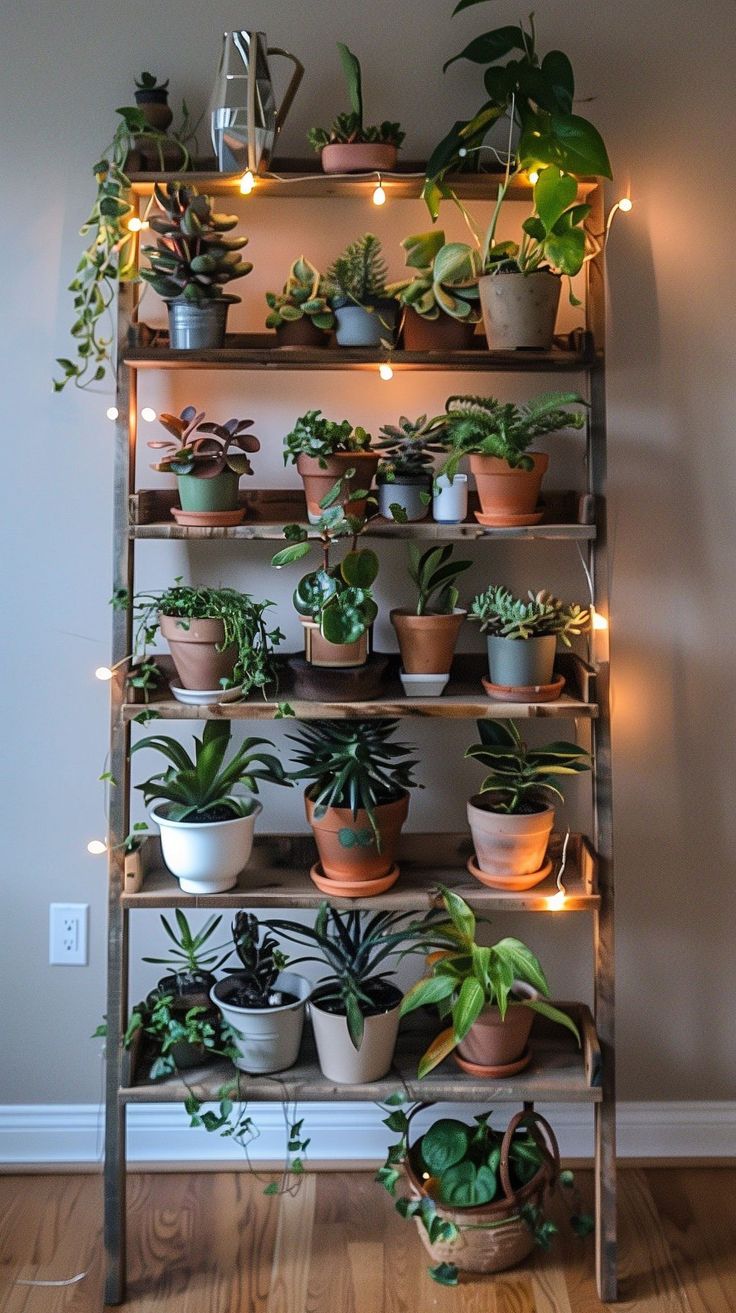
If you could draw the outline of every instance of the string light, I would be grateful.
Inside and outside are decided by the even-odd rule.
[[[114,674],[113,670],[107,666],[100,666],[94,672],[97,679],[101,681],[106,682],[112,679]]]
[[[592,626],[594,630],[604,631],[608,629],[609,625],[607,617],[603,615],[594,608],[591,608],[592,614]]]
[[[380,377],[384,381],[390,381],[394,375],[393,367],[388,362],[382,362],[379,366],[378,372]]]
[[[101,855],[107,851],[107,845],[105,842],[98,839],[92,839],[87,845],[87,851],[92,855]]]
[[[557,911],[564,910],[566,899],[566,893],[563,881],[563,876],[566,865],[567,850],[570,837],[570,830],[568,826],[563,844],[560,860],[560,864],[556,879],[557,888],[557,892],[547,899],[547,906],[548,910]]]
[[[255,187],[255,178],[251,170],[249,168],[243,175],[240,181],[239,188],[242,195],[247,195],[251,194]]]
[[[528,172],[528,178],[531,185],[534,186],[537,182],[539,178],[539,172],[535,169]]]
[[[156,419],[156,411],[150,407],[144,407],[140,413],[143,420],[150,423]]]
[[[609,237],[612,223],[617,212],[628,213],[633,209],[633,200],[627,195],[618,200],[612,207],[609,213],[606,223],[604,236],[603,249],[605,250]]]
[[[633,203],[630,197],[627,196],[620,199],[618,203],[618,207],[621,212],[627,213],[631,211],[633,207]]]
[[[372,197],[373,204],[377,206],[381,206],[385,204],[386,200],[386,193],[382,185],[382,181],[379,173],[377,184],[373,192]]]
[[[556,895],[551,895],[547,900],[547,906],[548,910],[561,910],[565,907],[566,897],[564,890],[560,890]]]
[[[117,420],[119,413],[117,406],[109,406],[106,411],[106,417],[111,421]]]
[[[128,220],[127,225],[129,231],[136,232],[149,228],[149,222],[137,216],[133,216]]]

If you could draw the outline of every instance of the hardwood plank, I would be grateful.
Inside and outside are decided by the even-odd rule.
[[[646,1183],[655,1204],[679,1280],[688,1292],[692,1313],[707,1313],[736,1306],[736,1186],[733,1168],[712,1168],[695,1171],[679,1168],[645,1171]]]
[[[285,350],[274,346],[255,348],[224,346],[218,349],[182,350],[165,347],[127,347],[123,363],[132,370],[241,371],[332,371],[357,370],[374,372],[389,353],[394,371],[513,373],[552,374],[557,373],[580,373],[592,367],[593,363],[586,354],[553,350],[549,352],[472,350],[442,353],[374,350],[370,348],[296,348]]]
[[[306,1313],[309,1267],[312,1245],[317,1177],[306,1175],[295,1194],[284,1194],[279,1201],[278,1221],[271,1274],[271,1285],[266,1306],[267,1313]]]

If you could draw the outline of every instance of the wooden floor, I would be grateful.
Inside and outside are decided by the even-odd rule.
[[[377,1313],[589,1313],[602,1307],[595,1294],[592,1244],[563,1232],[553,1256],[537,1254],[529,1267],[496,1277],[464,1280],[458,1289],[439,1288],[426,1274],[426,1257],[412,1224],[395,1216],[390,1199],[366,1173],[316,1173],[306,1177],[296,1197],[265,1198],[262,1183],[245,1173],[132,1174],[129,1180],[129,1313]],[[736,1313],[736,1167],[625,1169],[621,1172],[621,1309],[653,1313]],[[102,1309],[101,1177],[92,1175],[0,1176],[0,1311],[7,1313],[95,1313]],[[68,1287],[22,1285],[18,1281],[59,1281],[88,1270],[85,1279]],[[577,1173],[585,1197],[591,1193],[590,1173]]]

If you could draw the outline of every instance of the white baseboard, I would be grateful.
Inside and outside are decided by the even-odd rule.
[[[692,1102],[630,1102],[618,1104],[618,1147],[621,1158],[736,1158],[736,1102]],[[0,1162],[6,1169],[26,1165],[96,1164],[101,1161],[103,1117],[95,1105],[34,1105],[0,1105]],[[187,1116],[179,1105],[132,1105],[128,1110],[128,1156],[130,1163],[232,1164],[237,1155],[231,1140],[189,1128]],[[305,1133],[312,1136],[308,1156],[313,1161],[372,1165],[382,1159],[390,1134],[381,1124],[382,1113],[371,1103],[342,1102],[299,1104],[298,1115],[305,1120]],[[588,1158],[592,1153],[592,1108],[563,1105],[543,1108],[558,1133],[562,1155],[567,1158]],[[252,1162],[280,1161],[284,1150],[284,1125],[280,1105],[252,1105],[260,1136],[250,1149]],[[464,1106],[458,1116],[477,1110]]]

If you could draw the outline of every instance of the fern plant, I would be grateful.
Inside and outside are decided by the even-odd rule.
[[[350,304],[369,306],[386,297],[387,268],[380,240],[375,234],[367,233],[355,241],[349,244],[328,270],[326,279],[328,298],[334,308]]]
[[[446,444],[451,451],[440,472],[452,479],[457,472],[462,458],[467,455],[493,456],[504,460],[513,468],[528,470],[533,467],[533,460],[526,452],[535,438],[567,428],[580,429],[585,425],[585,412],[568,409],[572,405],[586,405],[579,393],[548,392],[519,407],[513,403],[503,403],[495,398],[472,395],[453,395],[446,401]]]

